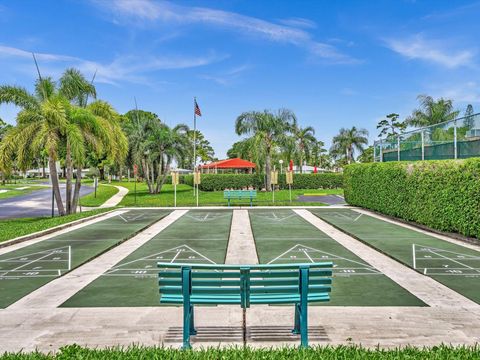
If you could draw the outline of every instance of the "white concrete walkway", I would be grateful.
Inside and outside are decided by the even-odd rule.
[[[121,260],[136,250],[187,212],[186,210],[177,210],[157,222],[131,239],[123,243],[104,254],[70,272],[65,275],[54,280],[34,291],[18,301],[12,304],[8,309],[56,308],[72,296],[112,267]]]
[[[128,194],[129,190],[126,188],[121,186],[115,185],[102,184],[102,186],[113,186],[119,190],[119,191],[104,203],[98,207],[101,208],[105,208],[114,207],[118,205],[122,200],[124,196]]]
[[[379,252],[331,226],[307,210],[293,210],[299,215],[320,230],[365,261],[377,269],[414,295],[430,306],[435,307],[470,308],[480,309],[480,305],[441,284],[429,277],[423,275],[414,270],[403,265],[389,257]]]
[[[254,239],[251,227],[249,215],[247,210],[234,210],[233,213],[231,228],[225,263],[228,264],[258,264],[258,258]]]

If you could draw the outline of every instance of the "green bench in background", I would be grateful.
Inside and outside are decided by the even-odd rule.
[[[250,201],[250,206],[253,206],[253,199],[256,199],[257,195],[257,191],[255,190],[224,190],[224,199],[228,199],[228,205],[230,208],[231,200],[239,199],[237,200],[249,199]]]
[[[227,265],[193,264],[158,263],[159,270],[159,281],[160,303],[167,304],[183,305],[183,348],[190,348],[190,336],[196,334],[194,323],[194,305],[240,305],[244,310],[254,304],[266,304],[270,305],[287,304],[294,304],[295,310],[293,333],[300,334],[302,347],[308,346],[308,302],[325,302],[330,300],[332,268],[332,262],[322,262],[320,263],[295,264],[251,265]],[[244,342],[246,330],[244,317]]]

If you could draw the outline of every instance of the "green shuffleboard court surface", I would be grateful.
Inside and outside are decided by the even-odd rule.
[[[191,210],[128,256],[120,261],[116,265],[64,303],[61,307],[120,307],[159,306],[158,275],[157,262],[196,263],[224,263],[226,254],[232,218],[232,211],[226,210]]]
[[[312,209],[311,212],[327,222],[403,263],[427,276],[431,277],[475,302],[480,303],[480,252],[412,230],[348,209],[340,209],[321,211]]]
[[[291,210],[249,210],[250,218],[260,263],[318,262],[331,260],[334,264],[334,277],[330,302],[320,304],[322,305],[341,306],[426,306],[423,302],[410,293],[321,231],[296,214]]]
[[[171,211],[134,210],[130,211],[98,222],[4,254],[0,256],[0,308],[4,308],[52,280],[79,266],[104,252],[123,241],[131,237],[144,228],[166,216]]]

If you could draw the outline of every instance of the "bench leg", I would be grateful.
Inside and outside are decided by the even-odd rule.
[[[300,323],[301,347],[308,347],[308,294],[309,274],[309,270],[304,268],[300,270],[301,281],[300,292],[301,292],[299,308]]]
[[[293,334],[300,334],[300,323],[299,308],[299,304],[295,304],[295,310],[294,323],[294,327],[292,331]]]
[[[190,337],[191,319],[190,304],[186,304],[184,301],[183,312],[183,344],[182,348],[185,349],[190,349],[191,347],[190,341]]]
[[[250,200],[250,207],[253,207],[253,201],[251,197]]]
[[[300,329],[301,343],[301,347],[308,347],[308,317],[307,304],[301,305],[300,306]]]
[[[228,207],[230,207],[230,198],[228,198]]]
[[[194,325],[194,308],[195,307],[191,306],[190,313],[191,314],[190,317],[190,335],[196,335],[197,333],[197,332]]]

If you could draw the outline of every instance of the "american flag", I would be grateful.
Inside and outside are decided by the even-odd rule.
[[[195,99],[195,110],[194,108],[195,115],[202,116],[201,111]]]

